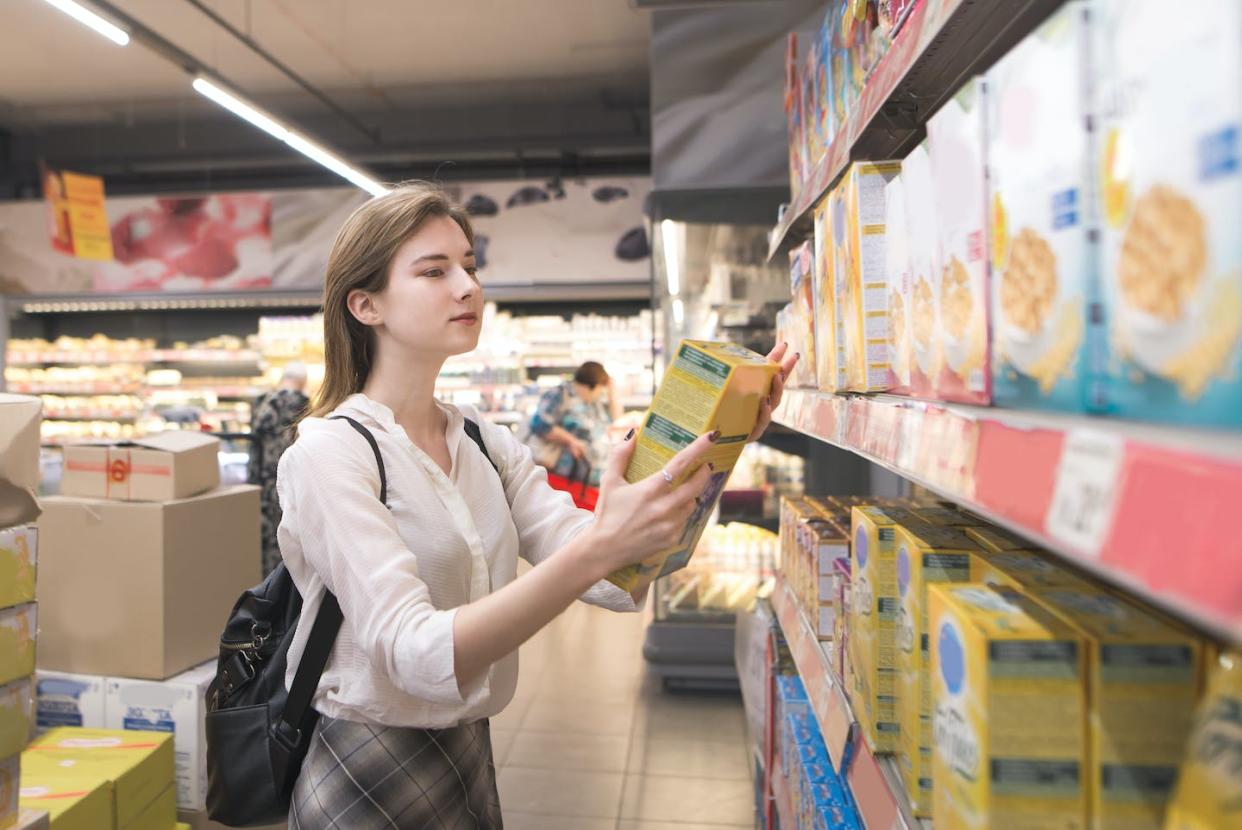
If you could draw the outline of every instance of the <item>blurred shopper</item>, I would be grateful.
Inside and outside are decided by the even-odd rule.
[[[251,433],[254,439],[249,466],[249,482],[261,487],[262,533],[262,554],[264,575],[270,573],[281,560],[277,537],[277,531],[282,515],[278,500],[276,482],[279,459],[295,438],[293,426],[309,406],[309,400],[304,391],[307,383],[307,368],[301,362],[292,362],[285,367],[279,387],[257,402],[251,418]]]
[[[608,430],[611,423],[622,416],[622,407],[611,378],[600,362],[584,362],[576,371],[573,379],[545,393],[527,427],[526,441],[536,462],[548,470],[550,483],[555,487],[570,492],[581,507],[593,508],[608,452]],[[583,488],[596,490],[593,495]]]

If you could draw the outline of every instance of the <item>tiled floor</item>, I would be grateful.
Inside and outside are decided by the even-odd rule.
[[[521,650],[521,677],[515,702],[492,724],[500,794],[507,830],[717,830],[753,826],[752,789],[744,739],[745,726],[740,698],[663,693],[657,680],[647,676],[641,650],[644,623],[641,616],[614,614],[578,604]]]

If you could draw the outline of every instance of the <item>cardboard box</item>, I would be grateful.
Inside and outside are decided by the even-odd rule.
[[[205,811],[193,811],[177,810],[178,828],[185,828],[185,830],[229,830],[226,826],[210,820]],[[252,830],[287,830],[288,825],[285,821],[277,824],[252,828]]]
[[[0,684],[6,684],[22,678],[28,677],[34,673],[36,632],[38,632],[38,618],[36,605],[32,603],[12,608],[0,609]]]
[[[848,235],[846,231],[846,218],[845,187],[839,182],[826,196],[829,226],[828,237],[831,243],[827,255],[830,261],[832,316],[832,338],[835,348],[835,384],[832,391],[848,389],[848,350],[846,334],[847,310],[850,306],[850,296],[847,275]]]
[[[0,607],[8,607],[33,602],[35,598],[37,555],[37,528],[28,525],[0,530]]]
[[[114,826],[121,830],[165,830],[175,822],[175,804],[173,744],[172,736],[164,733],[58,728],[45,733],[22,756],[24,769],[31,780],[53,780],[80,784],[86,789],[104,782],[108,787]]]
[[[12,826],[12,830],[51,830],[49,813],[41,810],[35,810],[19,807],[16,824]]]
[[[219,439],[201,432],[169,431],[133,441],[107,445],[73,445],[64,447],[64,467],[61,480],[60,495],[130,501],[170,501],[187,498],[216,488],[219,484]]]
[[[719,499],[729,475],[757,422],[760,400],[770,393],[772,381],[779,367],[764,357],[734,344],[684,340],[679,345],[636,440],[637,446],[626,473],[626,480],[633,483],[659,473],[675,455],[703,434],[718,429],[722,435],[703,461],[713,463],[715,472],[697,510],[692,514],[677,545],[654,556],[643,563],[614,572],[608,580],[630,593],[646,587],[653,579],[686,566]],[[696,473],[698,468],[687,471],[675,484]]]
[[[220,633],[227,614],[241,592],[260,581],[259,490],[254,486],[238,486],[183,500],[165,503],[143,503],[58,497],[44,499],[45,514],[40,523],[41,554],[38,593],[46,604],[39,649],[39,668],[55,671],[161,680],[208,660],[217,652]]]
[[[940,374],[942,361],[942,348],[937,336],[938,324],[935,296],[940,266],[935,208],[935,194],[928,143],[924,141],[913,149],[902,163],[902,178],[906,208],[906,231],[910,261],[911,284],[907,315],[911,346],[910,393],[923,397],[935,397],[937,380]]]
[[[1098,395],[1100,360],[1090,354],[1103,336],[1090,311],[1098,296],[1092,172],[1092,137],[1086,128],[1089,111],[1086,3],[1068,3],[987,72],[987,120],[989,183],[989,243],[992,266],[992,370],[994,403],[1004,406],[1084,411]]]
[[[7,758],[0,758],[0,828],[14,822],[19,808],[20,768],[20,754]]]
[[[790,251],[793,338],[790,342],[790,349],[802,355],[789,380],[789,387],[816,388],[817,384],[814,287],[815,257],[812,242],[806,242]]]
[[[835,310],[834,257],[832,233],[831,198],[826,196],[815,209],[814,228],[814,277],[813,282],[815,361],[818,388],[822,391],[833,392],[838,389],[837,345],[836,337],[837,329]]]
[[[0,687],[0,756],[20,755],[34,735],[35,725],[34,685],[31,678],[25,678]]]
[[[49,729],[59,727],[82,727],[96,729],[107,728],[106,709],[106,677],[39,670],[36,675],[36,698],[37,724],[40,729]]]
[[[894,385],[889,362],[887,260],[886,250],[886,185],[900,173],[901,162],[857,162],[851,165],[838,187],[843,188],[844,220],[844,297],[843,315],[845,343],[847,389],[859,392],[876,392],[889,390]]]
[[[891,753],[899,750],[900,730],[897,697],[900,691],[897,677],[896,632],[900,607],[898,587],[896,533],[899,526],[906,522],[918,523],[912,514],[902,509],[859,506],[853,508],[851,562],[851,579],[854,595],[851,603],[849,640],[860,699],[855,699],[855,711],[863,728],[863,733],[873,751]]]
[[[1094,826],[1103,830],[1161,830],[1165,809],[1172,793],[1191,728],[1197,698],[1203,655],[1200,641],[1104,589],[1081,587],[1034,588],[1029,593],[1084,635],[1088,653],[1090,767],[1087,775]]]
[[[10,527],[31,523],[40,515],[36,496],[40,481],[40,433],[42,402],[38,397],[0,393],[0,527]]]
[[[964,527],[965,532],[983,549],[992,552],[997,552],[1015,550],[1028,550],[1032,549],[1031,543],[1000,528],[986,526]]]
[[[53,772],[45,775],[27,769],[21,786],[20,802],[23,809],[45,811],[54,825],[55,830],[98,830],[115,827],[110,784],[106,781],[88,782],[55,776]]]
[[[912,268],[909,244],[905,188],[902,176],[898,175],[885,184],[885,261],[884,274],[887,286],[888,338],[888,362],[890,369],[891,392],[898,394],[908,394],[910,390],[912,351],[909,318],[912,284]]]
[[[179,809],[202,810],[206,807],[207,783],[206,748],[204,731],[207,689],[216,674],[216,662],[210,662],[163,682],[109,678],[107,684],[106,726],[110,729],[168,732],[174,735],[176,774],[176,800]]]
[[[1242,728],[1236,714],[1242,710],[1242,655],[1226,652],[1212,665],[1207,692],[1198,709],[1194,730],[1186,749],[1174,797],[1169,805],[1165,824],[1166,830],[1214,830],[1237,825],[1239,796],[1242,792],[1242,780],[1236,762],[1236,748],[1242,740]]]
[[[988,561],[997,584],[1006,585],[1020,591],[1046,587],[1090,587],[1090,583],[1060,566],[1046,554],[1038,551],[1009,550],[988,554]]]
[[[1088,795],[1084,777],[1087,755],[1086,724],[1086,645],[1080,633],[1042,605],[1018,592],[974,584],[935,584],[928,589],[934,741],[934,791],[933,822],[937,830],[957,830],[1040,826],[1082,830],[1088,825]]]
[[[1242,152],[1238,126],[1242,121],[1242,4],[1211,4],[1209,13],[1166,17],[1167,6],[1153,0],[1105,0],[1093,6],[1094,82],[1097,90],[1102,222],[1102,273],[1109,354],[1109,410],[1127,417],[1235,427],[1242,423],[1242,240],[1236,219],[1242,214]]]
[[[957,528],[909,525],[897,527],[897,583],[900,607],[896,638],[898,688],[897,703],[900,734],[898,764],[913,813],[919,818],[929,818],[932,812],[932,754],[933,742],[929,647],[927,633],[927,590],[931,584],[958,582],[988,582],[992,570],[971,538]]]
[[[983,78],[973,78],[927,122],[940,266],[934,282],[938,341],[942,359],[935,392],[940,399],[985,404],[990,402],[991,376],[988,348],[988,264],[986,236],[985,100],[987,93]]]

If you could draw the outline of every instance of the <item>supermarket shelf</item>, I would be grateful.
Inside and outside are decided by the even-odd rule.
[[[903,157],[921,138],[923,125],[929,116],[969,78],[989,66],[1061,5],[1062,0],[1011,0],[1002,4],[991,0],[922,0],[910,15],[887,52],[874,69],[862,91],[854,111],[803,185],[797,198],[771,233],[769,258],[776,258],[812,233],[812,209],[840,177],[851,160]]]
[[[160,350],[108,353],[67,351],[57,352],[10,353],[5,365],[17,367],[38,367],[52,364],[85,366],[90,365],[138,364],[158,363],[178,365],[212,364],[231,364],[258,365],[261,356],[256,352],[248,351],[192,349],[187,350]]]
[[[1242,572],[1232,565],[1242,560],[1242,537],[1219,530],[1233,525],[1242,497],[1242,435],[1136,423],[1095,417],[1048,414],[926,402],[892,396],[842,396],[790,389],[775,419],[820,440],[853,452],[939,494],[1228,641],[1242,642]],[[1152,523],[1152,514],[1171,520]]]
[[[70,412],[61,412],[45,410],[43,414],[43,421],[100,421],[124,423],[134,423],[140,418],[141,414],[120,414],[105,412],[90,413]]]
[[[805,687],[834,767],[840,773],[843,760],[847,765],[845,775],[855,799],[859,813],[867,830],[920,830],[924,825],[912,816],[891,758],[874,756],[861,738],[850,706],[811,625],[784,579],[780,579],[770,600]]]
[[[37,385],[18,383],[6,383],[6,390],[11,393],[40,396],[45,395],[64,397],[91,397],[125,395],[137,395],[143,392],[143,387],[136,385],[119,385],[97,384],[84,385],[76,387],[70,386],[59,386]]]

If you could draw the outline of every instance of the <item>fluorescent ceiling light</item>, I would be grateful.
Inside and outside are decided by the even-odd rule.
[[[661,222],[662,245],[665,263],[669,296],[677,297],[680,291],[681,277],[681,260],[682,256],[680,228],[676,222],[666,219]]]
[[[72,0],[44,0],[50,5],[100,34],[120,46],[126,46],[129,42],[130,38],[127,32],[87,8]]]
[[[252,104],[201,76],[194,80],[193,87],[199,93],[251,124],[266,132],[321,165],[374,196],[385,195],[390,189],[349,164],[339,157],[293,130],[286,127],[276,119]]]
[[[672,299],[672,311],[675,324],[680,327],[684,324],[685,314],[685,309],[683,301],[679,298]]]

